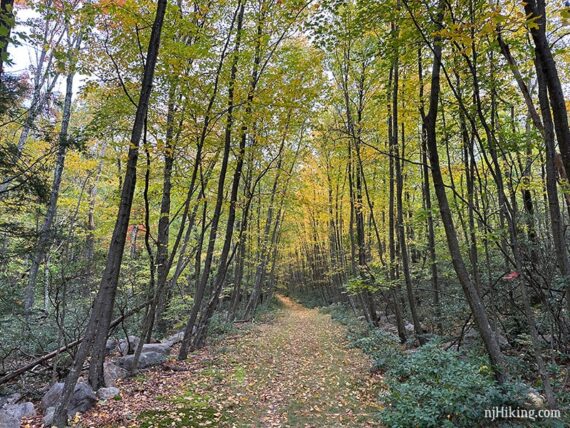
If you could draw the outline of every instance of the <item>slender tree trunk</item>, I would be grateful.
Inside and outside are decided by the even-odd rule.
[[[173,142],[174,132],[175,99],[176,89],[174,86],[170,89],[167,116],[164,155],[163,182],[161,204],[156,244],[157,248],[156,257],[156,265],[152,260],[152,255],[147,243],[147,251],[151,260],[151,279],[154,279],[154,269],[156,266],[156,288],[152,288],[153,298],[148,313],[148,324],[144,333],[148,336],[146,342],[150,341],[155,323],[157,308],[162,295],[164,294],[167,283],[167,277],[170,269],[168,249],[169,243],[170,219],[171,191],[172,187],[171,179],[174,162],[174,153],[175,147]],[[133,363],[133,371],[135,371],[139,356],[135,356]],[[150,231],[150,224],[147,224],[146,239]],[[138,347],[142,349],[142,345],[146,340],[141,340]],[[146,179],[145,184],[145,191],[149,191]],[[147,165],[147,172],[148,174],[149,165]],[[148,213],[148,209],[144,212]]]
[[[422,337],[423,333],[417,309],[416,300],[413,289],[410,271],[404,221],[403,204],[403,177],[398,138],[399,127],[398,122],[398,101],[399,79],[399,59],[397,53],[393,67],[392,96],[392,125],[391,152],[395,156],[393,160],[396,183],[397,234],[398,236],[400,255],[410,310],[414,327],[414,333],[420,344],[423,342]],[[404,129],[402,126],[402,146],[404,143]]]
[[[546,188],[548,199],[548,206],[552,236],[559,271],[566,282],[570,282],[570,260],[565,242],[564,226],[561,214],[561,209],[558,194],[555,161],[555,145],[553,123],[548,98],[547,87],[542,70],[536,62],[536,67],[538,84],[540,109],[544,128],[544,138],[546,150]],[[567,317],[563,317],[561,321],[563,325],[567,321]],[[567,329],[567,326],[562,325],[562,330]]]
[[[570,131],[568,119],[568,115],[561,82],[558,73],[550,45],[546,36],[546,9],[545,0],[525,0],[523,3],[526,14],[533,19],[534,25],[530,27],[530,32],[535,45],[536,59],[537,66],[541,68],[547,86],[552,113],[554,125],[564,166],[566,171],[570,171]],[[567,301],[570,302],[570,295],[567,295]]]
[[[193,346],[194,348],[201,345],[206,335],[209,322],[217,305],[219,298],[226,276],[229,265],[228,258],[229,258],[235,222],[237,206],[238,195],[244,160],[247,137],[246,129],[242,128],[242,132],[237,157],[237,162],[233,177],[232,185],[230,193],[230,203],[226,227],[223,248],[218,263],[218,268],[213,283],[213,292],[202,316]],[[237,29],[234,52],[234,56],[228,88],[228,109],[225,132],[225,146],[231,147],[232,140],[234,100],[234,87],[237,73],[245,5],[245,0],[240,7],[237,19]],[[252,79],[257,79],[256,71],[252,76]],[[253,94],[246,110],[250,108]]]
[[[433,46],[433,61],[429,102],[429,109],[425,119],[426,134],[433,181],[448,245],[454,268],[470,306],[475,320],[499,382],[503,383],[507,378],[507,370],[503,355],[496,338],[491,328],[485,308],[465,266],[461,252],[446,193],[443,178],[441,171],[437,143],[437,117],[440,89],[440,78],[442,47],[441,37],[435,36]],[[441,28],[445,3],[441,1],[438,7],[437,25]]]
[[[152,329],[154,318],[158,290],[156,284],[156,268],[155,257],[150,240],[150,233],[151,229],[150,220],[150,207],[149,198],[150,176],[151,162],[147,139],[147,121],[145,118],[143,142],[146,158],[146,168],[143,194],[145,213],[144,217],[145,225],[145,233],[144,240],[149,262],[149,277],[148,298],[151,302],[143,318],[139,342],[136,346],[129,374],[133,375],[137,370],[140,357],[144,344],[150,342],[152,334]],[[90,365],[90,378],[97,377],[97,365]],[[100,358],[104,359],[104,355]]]
[[[247,305],[244,317],[248,319],[252,317],[260,297],[267,266],[270,256],[270,233],[273,222],[275,207],[274,208],[275,199],[278,189],[279,180],[281,173],[282,157],[280,156],[277,167],[277,171],[274,180],[267,212],[267,216],[262,237],[262,244],[259,250],[259,261],[257,265],[254,283],[252,293]],[[280,151],[282,151],[287,136],[286,133],[283,137]]]
[[[61,396],[55,411],[53,423],[59,428],[65,427],[67,420],[67,407],[76,385],[84,363],[93,349],[96,356],[104,349],[112,313],[130,217],[130,213],[135,189],[138,151],[151,92],[160,43],[160,38],[167,4],[167,0],[158,0],[156,14],[150,38],[139,100],[131,136],[127,165],[119,209],[107,257],[107,262],[96,298],[91,311],[84,338],[78,350],[65,382]],[[89,379],[96,387],[102,385],[102,359],[101,361],[97,379]]]
[[[422,120],[421,137],[421,149],[422,171],[423,184],[422,189],[423,193],[424,205],[426,212],[427,233],[430,263],[431,273],[431,281],[433,293],[433,303],[435,311],[437,331],[440,335],[443,334],[442,316],[440,298],[439,282],[435,241],[435,236],[430,187],[427,142],[427,137],[425,125],[425,110],[423,78],[422,54],[421,49],[418,52],[418,72],[420,80],[419,96],[420,98],[420,115]]]
[[[86,271],[91,273],[93,266],[93,261],[95,253],[95,239],[94,232],[96,227],[95,220],[95,208],[98,183],[103,169],[103,159],[106,149],[106,145],[104,142],[97,155],[100,159],[98,163],[95,175],[92,179],[93,180],[88,189],[88,211],[86,228],[87,230],[87,234],[85,242],[85,247]]]
[[[39,232],[39,237],[35,252],[32,256],[30,271],[26,291],[24,310],[28,316],[31,312],[34,305],[37,275],[41,264],[44,259],[52,240],[52,227],[56,216],[57,206],[65,162],[68,145],[68,131],[71,113],[73,90],[73,85],[75,74],[75,66],[73,58],[73,52],[78,50],[81,43],[81,37],[79,36],[70,50],[70,58],[68,63],[71,68],[66,80],[66,89],[62,117],[62,121],[58,141],[58,149],[56,159],[51,192],[46,215],[42,226]]]
[[[184,336],[181,345],[178,356],[179,361],[187,358],[190,346],[193,331],[204,297],[211,270],[220,217],[224,200],[225,181],[227,172],[231,147],[231,141],[225,140],[218,182],[217,195],[209,237],[204,267],[199,277],[192,307],[184,332]],[[221,57],[217,72],[214,96],[217,91],[221,68],[231,37],[236,19],[242,7],[241,2],[234,11],[231,25]],[[205,125],[202,131],[201,140],[205,140],[207,129]],[[213,97],[210,98],[210,109],[213,102]]]

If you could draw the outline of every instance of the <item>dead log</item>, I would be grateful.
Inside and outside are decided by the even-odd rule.
[[[61,353],[73,348],[80,344],[84,338],[82,336],[74,341],[49,353],[44,355],[25,365],[11,372],[0,378],[0,385],[5,383],[15,378],[41,364],[55,357]],[[110,329],[115,327],[127,318],[137,313],[142,309],[148,306],[151,301],[149,300],[134,308],[112,321],[110,325]]]

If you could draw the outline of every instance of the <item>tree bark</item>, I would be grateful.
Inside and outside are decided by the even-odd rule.
[[[437,115],[440,91],[440,77],[442,50],[442,42],[441,37],[436,35],[433,44],[433,59],[429,105],[429,109],[424,122],[426,130],[427,142],[433,181],[443,225],[445,230],[448,246],[455,270],[471,309],[488,354],[493,365],[497,379],[500,383],[504,383],[508,376],[505,361],[494,333],[491,328],[485,308],[465,266],[461,252],[446,193],[444,181],[441,171],[437,143]],[[443,13],[445,3],[441,0],[438,7],[437,26],[442,29]]]
[[[124,250],[136,182],[136,172],[139,148],[145,118],[146,118],[160,43],[160,38],[167,4],[167,0],[158,0],[156,13],[150,38],[138,104],[131,135],[128,156],[127,169],[123,185],[119,209],[110,245],[105,268],[97,295],[93,305],[83,341],[79,347],[67,378],[59,401],[55,411],[53,424],[60,428],[65,427],[67,420],[67,407],[81,371],[84,362],[92,351],[96,355],[104,351],[107,334],[109,329]],[[89,379],[95,387],[102,385],[102,360],[96,362],[101,364],[97,379]]]
[[[187,358],[194,328],[202,303],[211,271],[215,245],[217,238],[218,229],[224,198],[225,181],[227,172],[231,147],[231,141],[225,140],[218,182],[217,195],[209,237],[204,267],[199,278],[190,315],[184,331],[184,335],[178,355],[178,360],[183,360]],[[233,15],[232,22],[220,60],[215,80],[214,94],[210,99],[209,111],[213,102],[217,90],[221,69],[231,37],[234,25],[242,7],[241,2],[237,7]],[[201,140],[205,140],[207,128],[206,124],[202,130]]]
[[[34,305],[36,286],[36,281],[40,266],[43,261],[51,243],[52,237],[52,228],[56,215],[60,189],[68,146],[68,130],[71,116],[71,112],[73,92],[73,86],[75,74],[75,61],[74,57],[79,49],[81,44],[81,35],[79,35],[70,48],[69,54],[68,65],[70,68],[66,81],[66,89],[62,114],[62,120],[61,127],[58,139],[58,149],[57,153],[50,197],[46,214],[41,228],[39,232],[38,242],[34,253],[31,259],[31,264],[26,291],[24,309],[26,316],[30,315]]]
[[[546,11],[545,0],[526,0],[523,3],[525,12],[533,21],[533,25],[529,26],[531,35],[535,45],[536,59],[537,64],[542,70],[548,90],[554,125],[564,166],[566,171],[570,171],[570,131],[566,106],[562,87],[554,58],[552,54],[551,48],[546,36]],[[570,301],[570,295],[567,295],[567,301]]]

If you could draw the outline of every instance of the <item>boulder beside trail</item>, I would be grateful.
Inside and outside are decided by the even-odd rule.
[[[2,410],[0,410],[0,427],[5,428],[20,428],[20,419],[19,419],[14,416],[7,413]]]
[[[36,411],[33,403],[29,402],[22,403],[17,403],[5,404],[0,410],[0,428],[20,428],[22,418],[27,417],[32,417],[36,415]]]
[[[184,331],[180,331],[180,332],[174,334],[162,340],[161,343],[167,344],[171,347],[176,344],[182,341],[182,340],[184,336]]]
[[[163,353],[151,351],[141,353],[138,365],[138,368],[145,368],[160,364],[164,362],[167,356]],[[134,355],[128,355],[118,359],[116,362],[117,365],[129,371],[131,370],[133,365],[134,359]]]
[[[106,387],[104,388],[100,388],[97,392],[97,397],[101,400],[108,400],[113,398],[119,395],[120,393],[119,389],[115,387]]]
[[[1,408],[8,404],[14,404],[20,400],[22,396],[18,392],[7,395],[4,395],[0,396],[0,408]]]
[[[55,412],[55,407],[50,407],[46,409],[45,412],[43,419],[44,426],[48,427],[52,425],[53,420]]]
[[[78,382],[75,388],[68,407],[68,415],[72,416],[79,412],[84,412],[90,409],[96,403],[97,399],[95,394],[91,386],[84,382]],[[63,391],[64,383],[60,382],[52,385],[41,400],[41,407],[46,410],[51,407],[55,407]]]
[[[119,342],[117,338],[112,337],[108,339],[107,339],[105,347],[106,356],[107,355],[114,351],[117,347]]]
[[[536,389],[532,388],[530,388],[526,396],[526,404],[530,407],[534,409],[544,409],[545,407],[545,402],[544,398],[540,395]]]
[[[134,353],[140,341],[140,337],[130,335],[126,338],[122,339],[117,342],[117,347],[120,354],[124,356],[130,354]]]
[[[128,374],[127,370],[111,362],[104,362],[104,382],[107,387],[112,387],[116,386],[116,382],[118,379],[127,378]]]
[[[158,343],[144,344],[142,349],[142,353],[153,352],[161,353],[167,355],[168,355],[172,346],[170,343],[166,342],[167,343]]]
[[[464,334],[461,346],[466,349],[472,349],[478,346],[482,346],[482,341],[479,333],[475,327],[472,327]],[[501,349],[508,349],[511,347],[506,337],[499,331],[495,331],[495,336]]]

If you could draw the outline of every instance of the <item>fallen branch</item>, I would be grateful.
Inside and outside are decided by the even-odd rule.
[[[12,372],[7,374],[0,379],[0,385],[5,383],[36,367],[38,365],[55,357],[59,354],[75,347],[81,343],[84,337],[81,337],[68,344],[40,357],[28,364],[19,368]],[[142,309],[149,305],[151,301],[149,300],[131,310],[112,321],[110,325],[110,329],[115,327],[125,319],[137,313]]]

